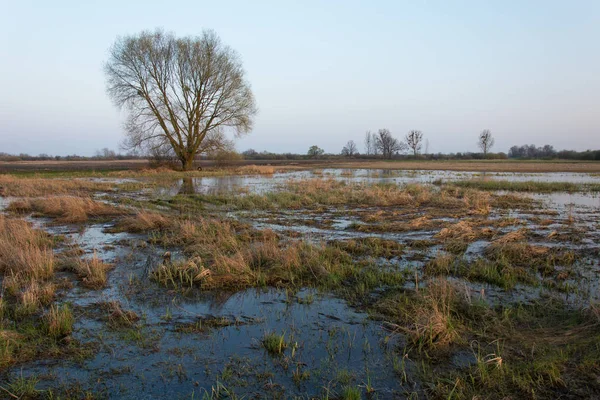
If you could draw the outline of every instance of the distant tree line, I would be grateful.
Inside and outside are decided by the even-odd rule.
[[[556,159],[579,160],[600,160],[600,150],[588,150],[584,151],[564,150],[558,151],[551,145],[546,145],[538,147],[532,144],[528,145],[512,146],[509,151],[508,155],[510,158],[529,159]]]
[[[35,156],[24,153],[16,155],[3,152],[0,152],[0,161],[77,161],[102,160],[118,160],[141,159],[145,159],[148,157],[133,153],[121,154],[107,148],[96,151],[94,156],[81,156],[77,154],[61,156],[57,155],[55,156],[44,153]]]
[[[223,135],[216,137],[213,144],[208,139],[206,143],[211,145],[211,151],[197,156],[197,159],[212,160],[225,164],[229,161],[242,159],[251,160],[275,160],[340,159],[344,158],[367,159],[396,159],[457,160],[502,159],[512,158],[517,159],[554,159],[600,161],[600,150],[588,150],[584,151],[564,150],[556,151],[552,145],[537,146],[533,145],[512,146],[507,154],[503,152],[494,153],[490,151],[494,145],[495,141],[490,130],[485,129],[478,136],[477,144],[482,152],[429,153],[429,144],[420,130],[410,130],[402,140],[395,139],[389,129],[379,129],[377,133],[367,131],[364,138],[364,152],[360,153],[357,144],[352,140],[348,141],[339,154],[327,154],[323,149],[316,145],[311,145],[305,154],[289,153],[276,153],[265,151],[259,152],[253,149],[249,149],[241,153],[236,152],[233,141],[227,140]],[[144,154],[133,152],[121,154],[107,148],[96,151],[94,156],[89,157],[76,155],[54,156],[43,153],[36,156],[23,153],[17,155],[0,152],[0,161],[46,161],[50,160],[65,161],[110,160],[149,159],[154,162],[173,160],[172,156],[152,153]],[[422,154],[423,145],[425,148]]]

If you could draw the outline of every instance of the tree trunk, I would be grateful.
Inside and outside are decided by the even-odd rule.
[[[193,168],[194,156],[192,155],[186,158],[181,160],[182,162],[182,167],[184,171],[188,171],[193,170]]]

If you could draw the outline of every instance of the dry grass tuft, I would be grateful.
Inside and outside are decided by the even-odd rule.
[[[85,222],[91,217],[96,217],[122,215],[126,213],[126,211],[111,205],[95,201],[90,198],[82,197],[63,196],[61,197],[51,197],[40,199],[30,199],[13,202],[6,208],[10,211],[22,213],[27,212],[36,212],[45,216],[56,218],[56,221],[62,223],[74,223]]]
[[[89,259],[79,259],[73,267],[76,274],[81,278],[84,285],[85,286],[92,289],[100,289],[106,285],[107,277],[107,273],[110,269],[114,268],[114,264],[109,264],[102,262],[102,260],[98,258],[96,253],[94,253],[93,257]]]
[[[263,165],[248,165],[237,168],[236,170],[237,174],[258,175],[264,174],[265,175],[270,175],[275,173],[275,169],[273,166]]]
[[[207,288],[239,288],[251,286],[259,286],[300,285],[304,283],[326,284],[327,277],[349,274],[352,266],[350,255],[341,249],[324,245],[314,245],[303,242],[281,242],[276,234],[269,230],[263,231],[256,231],[247,226],[231,222],[213,219],[199,219],[195,220],[177,221],[177,225],[157,239],[165,246],[182,246],[186,254],[193,256],[190,261],[165,263],[154,270],[151,276],[157,281],[164,285],[189,287],[197,285]]]
[[[46,282],[41,284],[35,281],[32,281],[26,285],[19,295],[19,301],[17,305],[17,313],[22,316],[34,314],[42,306],[46,306],[52,303],[55,297],[56,287],[53,283]]]
[[[208,279],[212,273],[209,269],[205,268],[200,257],[196,257],[190,260],[177,262],[169,262],[162,264],[151,273],[152,278],[163,285],[176,287],[180,286],[187,287],[191,287]]]
[[[54,338],[60,338],[68,335],[73,331],[74,318],[69,306],[65,304],[62,307],[53,305],[45,317],[46,326],[48,335]]]
[[[134,216],[124,218],[119,224],[119,227],[124,230],[130,232],[144,232],[160,230],[163,230],[173,224],[168,219],[159,213],[145,211],[141,211]]]
[[[441,229],[440,232],[435,235],[435,238],[443,240],[454,239],[459,239],[467,241],[473,241],[477,236],[475,231],[470,223],[466,221],[461,221],[448,227]]]
[[[6,276],[11,276],[13,281],[24,281],[24,282],[45,280],[51,277],[54,272],[54,255],[52,249],[52,242],[48,234],[40,230],[33,229],[31,225],[24,220],[8,218],[0,214],[0,272]]]
[[[440,275],[449,275],[454,268],[454,265],[456,261],[456,256],[449,254],[438,254],[435,258],[429,261],[424,267],[424,271],[427,275],[431,276]]]
[[[519,242],[525,240],[527,236],[528,231],[524,228],[518,230],[512,231],[494,240],[492,243],[496,245],[503,245],[508,243]]]
[[[134,312],[130,310],[124,310],[121,305],[118,301],[112,301],[103,304],[103,308],[108,314],[108,321],[110,326],[114,328],[126,328],[134,326],[137,321],[141,318]]]
[[[15,197],[41,197],[53,195],[79,194],[112,190],[113,185],[104,182],[100,182],[82,179],[59,179],[19,177],[12,175],[0,175],[0,187],[4,188],[1,195]]]
[[[444,279],[440,279],[430,282],[426,288],[418,292],[407,292],[384,300],[375,307],[386,315],[395,317],[394,323],[385,324],[391,329],[406,334],[414,346],[420,351],[443,351],[460,339],[454,317],[456,304],[459,302],[458,289]]]

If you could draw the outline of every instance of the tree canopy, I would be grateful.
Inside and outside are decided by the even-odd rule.
[[[174,34],[156,30],[118,38],[110,50],[109,58],[105,65],[108,93],[116,105],[128,111],[125,146],[150,151],[164,150],[172,153],[181,162],[184,169],[192,169],[195,155],[202,153],[218,151],[220,147],[229,145],[224,132],[231,129],[236,136],[250,132],[257,109],[250,85],[245,79],[241,62],[237,54],[222,42],[213,31],[204,31],[200,36],[176,38]]]

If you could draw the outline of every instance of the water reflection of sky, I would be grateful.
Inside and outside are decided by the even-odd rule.
[[[351,170],[337,169],[326,169],[315,172],[311,171],[300,171],[285,173],[278,173],[271,175],[252,175],[244,176],[240,175],[213,177],[191,178],[185,181],[181,179],[173,181],[172,184],[163,186],[157,189],[159,195],[173,195],[184,192],[190,193],[211,194],[234,192],[263,193],[275,190],[286,182],[292,179],[326,178],[351,182],[384,183],[404,184],[411,183],[431,183],[437,181],[450,181],[474,179],[487,179],[513,181],[561,182],[584,183],[600,183],[600,175],[596,174],[576,173],[504,173],[448,171],[411,171],[364,169]],[[598,206],[597,200],[588,200],[588,196],[583,196],[584,205]],[[571,195],[577,201],[577,195]]]

